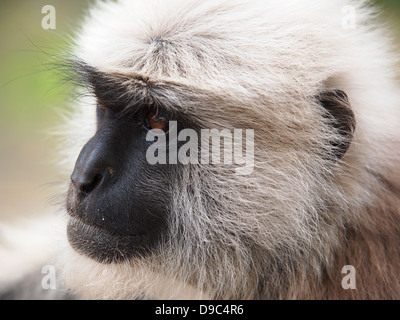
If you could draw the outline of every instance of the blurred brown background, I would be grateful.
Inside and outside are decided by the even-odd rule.
[[[69,41],[69,37],[78,25],[91,1],[73,0],[44,1],[40,0],[1,0],[0,5],[0,181],[0,222],[49,212],[56,209],[49,204],[58,198],[54,185],[68,178],[59,175],[54,164],[56,139],[48,134],[62,121],[58,112],[68,105],[69,91],[68,85],[60,85],[59,75],[52,71],[48,63],[52,56],[63,49]],[[400,39],[400,0],[377,0],[373,2],[382,9],[383,19],[393,26],[393,39]],[[56,30],[43,30],[41,23],[44,16],[41,12],[44,5],[53,5],[56,9]]]

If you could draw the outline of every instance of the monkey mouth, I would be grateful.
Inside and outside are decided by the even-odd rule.
[[[76,218],[72,217],[69,220],[67,227],[67,237],[70,244],[75,251],[101,263],[109,264],[110,263],[118,263],[145,256],[149,254],[149,242],[147,233],[142,233],[127,235],[117,234],[96,226],[90,225]]]

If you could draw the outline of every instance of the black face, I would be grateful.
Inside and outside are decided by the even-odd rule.
[[[119,262],[151,253],[165,233],[168,215],[170,194],[168,188],[169,177],[173,175],[173,167],[166,165],[150,165],[146,159],[146,151],[153,142],[146,142],[147,130],[153,128],[166,129],[168,119],[162,114],[148,108],[143,112],[131,112],[122,110],[117,107],[110,108],[99,104],[97,108],[97,118],[98,124],[96,133],[83,148],[77,160],[72,176],[67,201],[67,210],[70,216],[67,232],[69,242],[75,250],[96,260],[104,263]]]

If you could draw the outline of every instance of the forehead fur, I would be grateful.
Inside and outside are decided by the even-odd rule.
[[[205,86],[211,86],[222,83],[233,88],[240,86],[239,90],[246,90],[248,86],[262,86],[264,90],[285,91],[289,89],[311,91],[314,87],[335,74],[346,71],[349,66],[342,58],[354,45],[353,41],[358,41],[357,30],[344,30],[342,25],[343,21],[343,9],[350,1],[341,0],[333,1],[293,0],[285,1],[284,5],[279,1],[251,0],[251,5],[248,0],[216,1],[171,0],[167,1],[149,0],[141,0],[131,1],[122,0],[114,2],[100,2],[96,8],[92,9],[90,16],[84,25],[82,35],[77,41],[76,55],[91,66],[101,68],[104,72],[122,68],[149,77],[173,79]],[[360,9],[362,2],[356,1],[350,3],[358,8],[360,14],[359,19],[366,18],[365,10]],[[342,64],[336,63],[339,56]],[[314,71],[310,77],[310,68]]]

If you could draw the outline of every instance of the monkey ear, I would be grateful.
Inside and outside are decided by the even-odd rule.
[[[330,116],[331,124],[337,131],[340,135],[340,139],[331,142],[333,149],[333,156],[335,161],[336,161],[342,158],[350,146],[356,126],[356,122],[354,113],[350,105],[348,97],[344,91],[337,89],[329,89],[322,92],[319,96],[319,100],[321,104],[328,113],[327,116]]]

